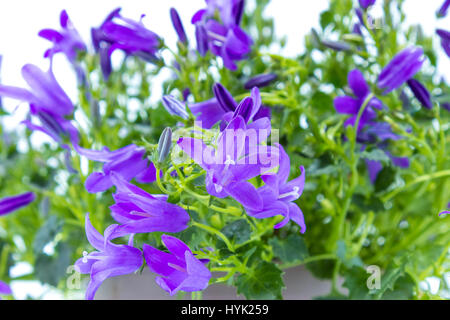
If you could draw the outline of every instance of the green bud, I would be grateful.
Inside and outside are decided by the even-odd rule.
[[[171,147],[172,143],[172,130],[170,127],[166,127],[162,133],[159,140],[158,145],[157,151],[158,157],[158,161],[159,163],[163,163],[167,158],[170,152]]]

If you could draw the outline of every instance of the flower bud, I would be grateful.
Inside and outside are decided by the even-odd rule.
[[[189,114],[187,113],[185,105],[174,97],[170,95],[166,95],[162,97],[162,102],[164,106],[169,113],[173,115],[178,116],[186,120],[189,118]]]
[[[175,8],[171,8],[170,11],[170,15],[172,23],[177,34],[180,42],[185,43],[187,43],[187,37],[182,23],[178,13]]]
[[[417,80],[413,79],[408,79],[407,83],[409,87],[412,91],[413,92],[415,97],[419,100],[422,105],[428,109],[432,109],[433,104],[432,103],[430,94],[428,90]]]
[[[158,161],[159,163],[163,163],[167,158],[169,154],[171,148],[172,142],[172,130],[170,127],[166,127],[163,131],[160,137],[158,144],[157,152],[158,156]]]
[[[267,74],[260,74],[255,76],[250,79],[244,84],[244,88],[248,90],[252,89],[253,87],[257,87],[259,88],[267,86],[273,81],[277,79],[278,75],[271,73]]]

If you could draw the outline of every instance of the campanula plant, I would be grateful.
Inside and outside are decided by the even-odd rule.
[[[331,289],[313,297],[327,299],[449,299],[450,206],[450,87],[440,57],[447,58],[450,40],[447,30],[440,28],[426,35],[420,26],[407,26],[403,1],[329,0],[329,7],[320,14],[317,26],[305,36],[303,48],[288,56],[284,39],[277,38],[267,0],[208,0],[190,16],[177,7],[169,8],[164,18],[172,28],[157,33],[146,26],[144,6],[141,18],[129,17],[120,8],[100,14],[99,22],[91,28],[90,38],[83,38],[76,29],[82,22],[69,19],[70,12],[61,11],[57,27],[49,26],[38,33],[49,49],[42,53],[50,67],[46,70],[29,63],[22,68],[26,89],[0,82],[0,293],[3,299],[16,298],[15,281],[39,280],[67,297],[97,299],[105,297],[105,283],[124,276],[143,278],[150,275],[162,298],[208,297],[208,287],[233,286],[237,295],[250,299],[282,299],[289,284],[284,273],[306,268],[313,277],[329,282]],[[77,79],[78,96],[69,98],[56,74],[55,55],[65,55]],[[368,270],[375,265],[380,269],[380,287],[368,288]],[[444,1],[430,19],[446,19],[450,1]],[[17,277],[14,265],[29,265],[30,273]],[[440,282],[437,290],[430,290],[430,279]],[[25,115],[12,129],[9,120]],[[172,37],[178,40],[173,47],[164,40]],[[72,279],[80,279],[78,289],[73,287]],[[112,55],[123,56],[113,64]],[[307,290],[300,285],[295,291]]]

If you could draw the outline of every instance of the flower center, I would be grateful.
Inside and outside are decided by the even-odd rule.
[[[296,186],[293,189],[293,191],[279,195],[278,199],[282,199],[290,196],[295,196],[297,198],[300,196],[299,193],[300,188]]]

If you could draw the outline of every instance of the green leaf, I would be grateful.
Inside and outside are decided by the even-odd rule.
[[[387,189],[394,183],[396,171],[391,167],[390,166],[386,166],[379,172],[377,178],[375,182],[375,192],[379,192],[383,191]]]
[[[320,24],[323,30],[324,29],[332,22],[333,22],[334,18],[333,12],[329,11],[325,11],[321,13],[320,18]]]
[[[282,299],[281,291],[285,286],[282,277],[282,272],[275,264],[264,261],[262,261],[253,269],[249,269],[247,273],[239,275],[235,280],[235,284],[237,288],[237,293],[242,294],[248,299],[256,299],[265,300]]]
[[[236,244],[241,244],[249,240],[250,240],[251,231],[251,227],[247,221],[246,219],[241,219],[234,221],[225,226],[221,231],[225,236],[231,240]]]
[[[37,232],[35,238],[33,245],[33,250],[35,254],[41,253],[44,247],[49,243],[53,241],[56,235],[60,232],[62,228],[62,224],[55,215],[53,215],[48,217],[47,221],[44,224]]]
[[[71,263],[71,259],[72,251],[70,247],[64,242],[59,242],[55,249],[55,255],[51,256],[44,254],[40,254],[37,258],[35,262],[35,273],[37,278],[43,283],[47,283],[53,286],[57,286],[60,280],[66,276],[66,272],[67,268]]]
[[[306,244],[301,236],[297,234],[290,234],[286,239],[272,238],[269,240],[269,244],[272,246],[274,255],[280,259],[284,263],[292,263],[296,261],[301,261],[309,256],[308,250]]]
[[[385,152],[379,149],[375,149],[371,151],[364,151],[361,153],[361,157],[366,159],[368,160],[377,161],[381,162],[385,164],[390,163],[390,159],[386,154]]]

